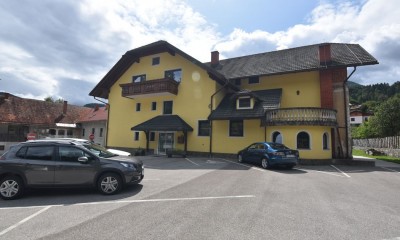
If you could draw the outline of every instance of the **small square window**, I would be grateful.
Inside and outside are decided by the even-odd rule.
[[[248,97],[244,98],[239,98],[238,101],[238,109],[247,109],[251,108],[251,99]]]
[[[152,65],[154,66],[155,65],[159,65],[160,63],[160,57],[156,57],[152,58]]]
[[[136,103],[136,110],[138,113],[141,109],[141,103]]]
[[[259,77],[257,76],[253,77],[251,77],[248,79],[248,83],[251,84],[255,84],[259,83]]]
[[[355,120],[355,118],[351,118],[351,121],[354,122]]]
[[[151,110],[154,111],[157,109],[157,102],[152,102]]]

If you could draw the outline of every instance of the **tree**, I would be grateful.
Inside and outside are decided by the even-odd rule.
[[[48,98],[47,96],[44,100],[44,101],[54,103],[62,103],[65,101],[61,98],[60,98],[56,100],[52,99],[54,98],[50,96]]]
[[[392,136],[400,134],[400,94],[398,94],[384,102],[378,107],[374,117],[371,118],[372,122],[370,122],[369,126],[375,129],[378,136],[383,137]]]

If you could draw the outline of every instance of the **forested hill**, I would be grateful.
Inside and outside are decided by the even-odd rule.
[[[381,83],[370,85],[365,86],[349,81],[348,85],[350,93],[350,102],[353,104],[362,104],[369,101],[380,102],[386,101],[389,98],[397,94],[400,94],[400,80],[391,85],[387,83]]]

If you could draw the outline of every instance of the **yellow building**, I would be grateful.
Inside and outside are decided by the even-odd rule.
[[[126,150],[145,149],[147,153],[166,154],[167,149],[177,149],[192,154],[228,154],[233,155],[253,142],[266,141],[281,142],[291,148],[299,150],[301,159],[319,159],[346,158],[351,157],[347,80],[354,72],[357,66],[377,64],[377,60],[357,44],[339,44],[327,43],[221,60],[217,51],[211,52],[211,63],[202,63],[165,41],[159,41],[126,52],[91,92],[91,96],[108,99],[109,107],[107,138],[107,146]],[[354,67],[353,72],[347,77],[347,67]]]

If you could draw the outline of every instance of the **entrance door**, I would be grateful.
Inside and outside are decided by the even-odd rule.
[[[158,152],[160,154],[166,154],[166,149],[175,147],[174,146],[174,133],[159,133],[159,137]]]

